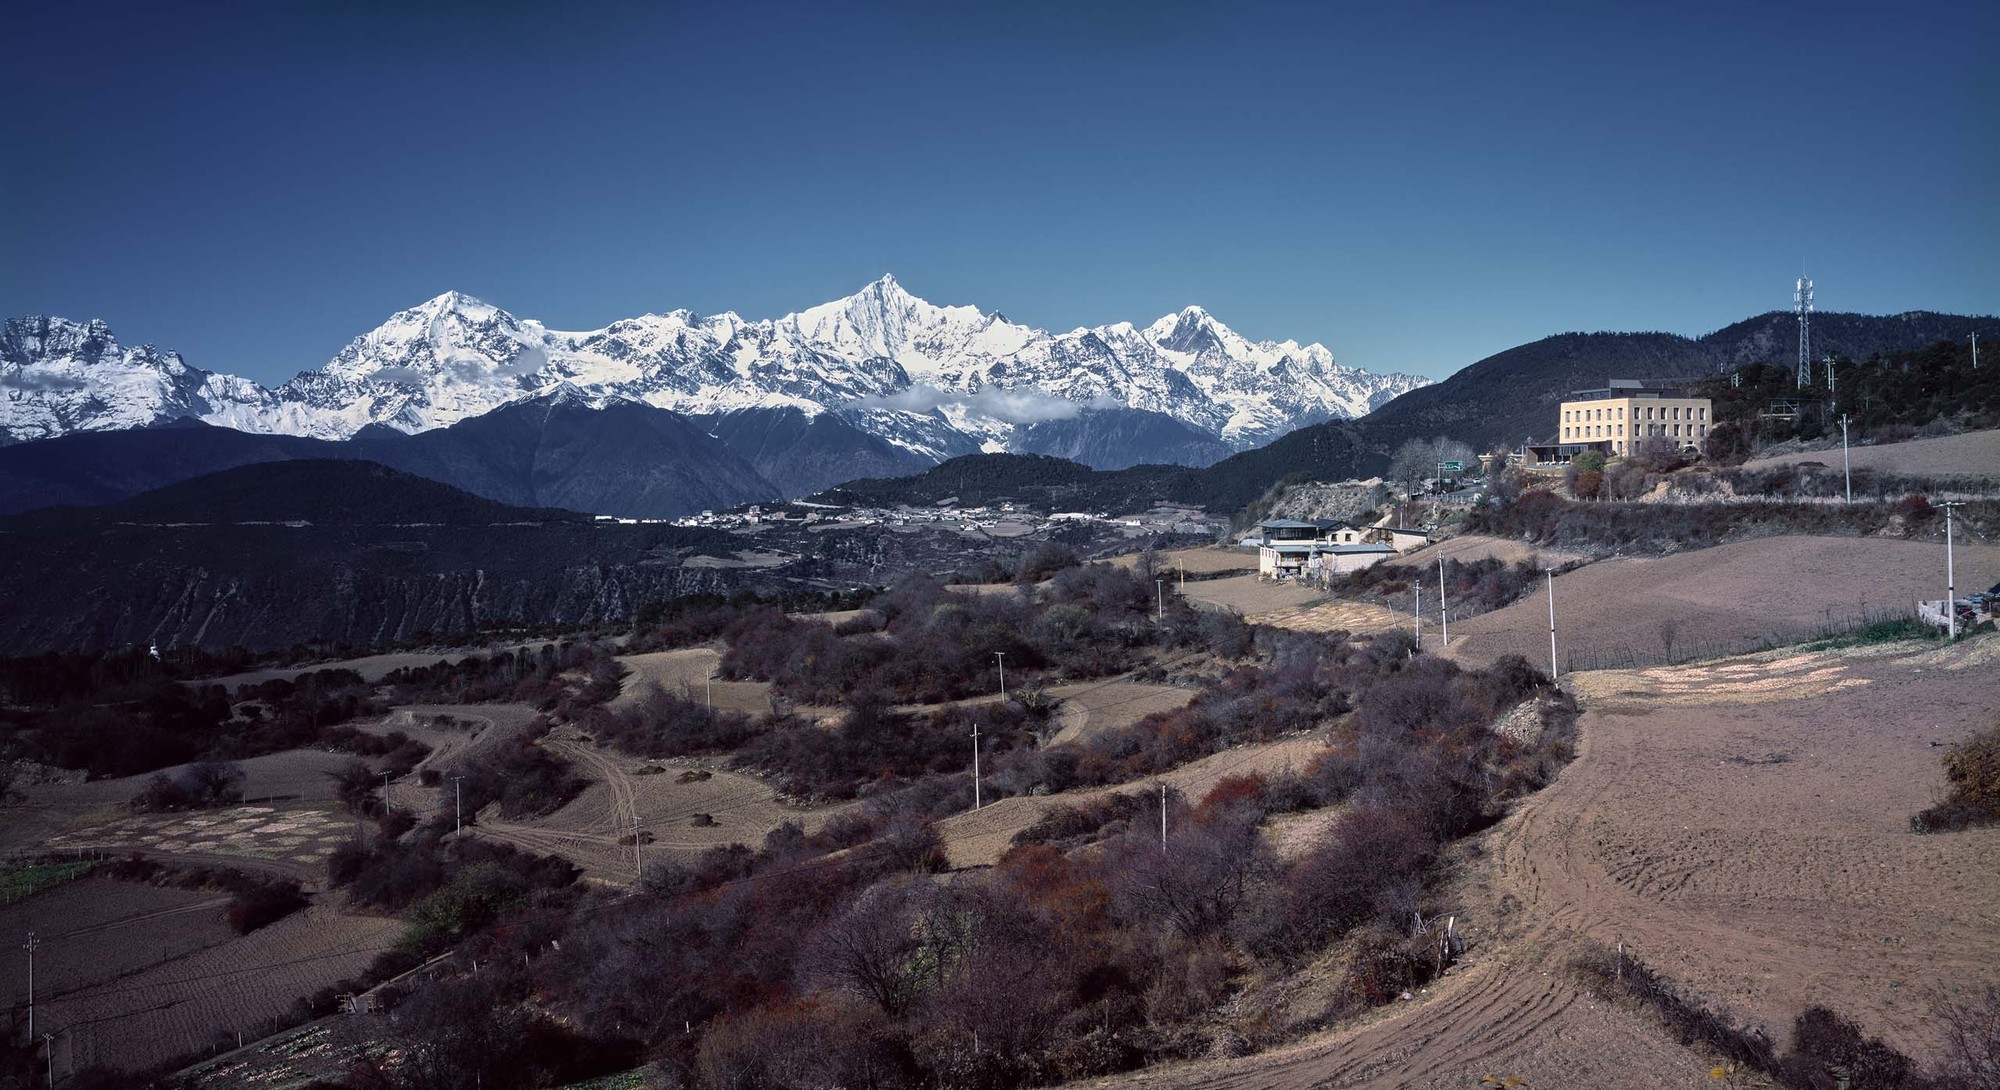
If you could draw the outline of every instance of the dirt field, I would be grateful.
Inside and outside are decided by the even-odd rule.
[[[1734,543],[1665,557],[1601,561],[1555,579],[1559,651],[1566,672],[1572,662],[1664,661],[1663,622],[1673,622],[1676,658],[1697,657],[1707,648],[1726,652],[1772,633],[1806,634],[1827,625],[1889,610],[1912,615],[1916,599],[1943,597],[1943,547],[1890,539],[1787,536]],[[1512,651],[1545,668],[1548,657],[1547,599],[1539,593],[1500,610],[1452,624],[1451,658],[1484,664]],[[1960,593],[2000,581],[2000,547],[1960,545],[1955,552]]]
[[[129,1067],[156,1063],[208,1043],[214,1034],[231,1033],[283,1012],[296,998],[361,970],[401,934],[403,925],[397,920],[346,915],[316,906],[256,932],[167,961],[109,982],[36,1003],[37,1030],[57,1033],[57,1076],[97,1061]]]
[[[168,814],[128,814],[105,821],[86,823],[74,831],[49,838],[51,848],[92,847],[124,849],[165,854],[233,857],[291,863],[315,872],[335,847],[355,837],[355,820],[328,808],[284,809],[259,804],[213,810]]]
[[[1571,681],[1587,708],[1578,760],[1483,839],[1483,849],[1450,893],[1469,943],[1468,960],[1412,1002],[1388,1007],[1367,1022],[1259,1056],[1166,1067],[1093,1084],[1166,1088],[1465,1087],[1512,1077],[1529,1086],[1702,1087],[1715,1060],[1675,1045],[1649,1017],[1598,1001],[1575,986],[1564,967],[1580,941],[1619,943],[1706,1002],[1768,1026],[1780,1042],[1803,1005],[1824,1002],[1921,1057],[1934,1045],[1924,1030],[1928,1002],[1946,980],[1963,989],[2000,980],[2000,828],[1918,838],[1907,830],[1907,815],[1931,802],[1940,743],[1992,719],[1991,689],[2000,676],[2000,640],[1988,637],[1952,649],[1903,645],[1806,654],[1782,651],[1694,666],[1578,674]]]
[[[1305,736],[1262,745],[1244,746],[1218,753],[1141,782],[1047,796],[1023,796],[999,800],[979,810],[940,820],[935,827],[945,839],[950,862],[954,868],[992,865],[1006,852],[1015,834],[1031,825],[1051,808],[1078,803],[1095,795],[1149,788],[1163,781],[1196,802],[1224,776],[1279,772],[1303,767],[1325,744],[1319,736]]]
[[[716,680],[704,683],[713,676],[722,655],[711,648],[700,647],[624,656],[616,660],[631,670],[618,696],[608,705],[614,709],[630,706],[642,700],[649,682],[656,682],[670,693],[686,692],[696,699],[712,698],[717,709],[760,715],[771,712],[770,683]]]
[[[555,732],[542,743],[570,760],[593,784],[557,813],[529,822],[506,822],[491,814],[481,816],[480,832],[533,851],[560,854],[584,868],[586,876],[610,882],[630,883],[635,868],[630,837],[635,813],[645,838],[641,854],[647,861],[664,852],[688,858],[705,849],[739,842],[756,848],[770,831],[786,821],[797,821],[810,832],[843,807],[806,810],[784,804],[771,786],[756,778],[681,761],[645,761],[602,749],[579,734],[567,730]],[[705,773],[703,778],[681,783],[682,773]],[[697,814],[707,814],[714,824],[695,824]]]
[[[448,770],[460,761],[519,737],[539,714],[533,707],[519,704],[482,704],[474,705],[414,705],[398,708],[373,724],[359,724],[360,728],[379,735],[398,730],[432,747],[432,752],[418,763],[413,773],[389,784],[384,792],[385,799],[393,808],[406,809],[424,819],[447,808],[449,796],[440,788],[422,786],[418,775],[426,769]],[[432,725],[435,717],[441,715],[472,725],[470,729]]]
[[[165,888],[85,876],[0,909],[0,934],[20,936],[33,931],[40,942],[35,959],[37,1002],[45,1002],[107,983],[118,978],[234,939],[223,917],[229,896],[213,892]],[[25,974],[9,973],[0,983],[0,1001],[11,1007],[25,1000]]]
[[[1251,574],[1216,579],[1187,582],[1180,592],[1192,602],[1240,612],[1249,620],[1265,623],[1269,615],[1294,612],[1326,599],[1325,592],[1293,582],[1276,582]]]
[[[1109,681],[1086,682],[1052,686],[1049,692],[1063,701],[1057,712],[1061,727],[1050,740],[1054,744],[1078,741],[1102,731],[1124,727],[1154,712],[1169,711],[1185,706],[1196,694],[1194,690],[1176,686],[1114,679]]]
[[[1294,610],[1278,610],[1251,618],[1258,623],[1300,631],[1319,632],[1344,631],[1357,634],[1372,634],[1386,631],[1411,629],[1412,625],[1409,613],[1396,611],[1373,603],[1331,600]],[[1426,634],[1435,630],[1436,618],[1431,603],[1427,603]]]
[[[2000,476],[2000,430],[1989,430],[1945,437],[1874,446],[1852,446],[1849,452],[1850,466],[1916,476]],[[1745,464],[1748,469],[1814,461],[1838,470],[1842,464],[1842,450],[1836,445],[1830,449],[1786,454],[1754,459]]]
[[[1204,546],[1156,553],[1156,567],[1162,573],[1209,573],[1227,571],[1246,571],[1254,573],[1258,565],[1258,556],[1255,550],[1235,547]],[[1137,564],[1140,554],[1128,554],[1115,558],[1111,562],[1130,567]]]
[[[1924,1029],[1927,998],[1941,983],[2000,984],[2000,828],[1918,838],[1908,830],[1907,816],[1929,804],[1940,777],[1938,748],[1993,720],[2000,642],[1987,637],[1949,650],[1863,649],[1815,654],[1778,652],[1704,666],[1580,675],[1574,683],[1587,704],[1583,758],[1497,839],[1504,875],[1532,913],[1607,942],[1621,940],[1666,974],[1780,1030],[1810,1002],[1831,1004],[1910,1052],[1923,1053],[1933,1044]]]
[[[1464,534],[1422,548],[1388,562],[1402,566],[1435,568],[1440,555],[1450,561],[1467,562],[1494,558],[1510,564],[1528,561],[1540,566],[1559,566],[1588,558],[1581,554],[1542,548],[1520,541],[1475,534]]]
[[[275,680],[292,680],[305,673],[331,669],[351,669],[368,681],[378,681],[397,669],[435,665],[440,662],[455,663],[471,655],[491,653],[491,649],[457,649],[428,652],[404,652],[365,656],[352,659],[309,664],[293,667],[273,667],[210,679],[202,679],[196,684],[219,684],[233,690],[237,686]]]

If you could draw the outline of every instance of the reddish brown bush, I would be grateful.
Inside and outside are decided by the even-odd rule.
[[[1897,501],[1892,505],[1891,512],[1910,522],[1921,522],[1935,517],[1937,511],[1925,494],[1913,493]]]

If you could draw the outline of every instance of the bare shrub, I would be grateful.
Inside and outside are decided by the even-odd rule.
[[[130,805],[133,809],[149,812],[217,808],[242,802],[242,786],[246,778],[242,769],[232,762],[209,760],[195,763],[172,774],[160,773],[151,778],[144,789],[132,798]]]
[[[2000,987],[1990,986],[1960,1001],[1943,1001],[1937,1005],[1934,1015],[1942,1030],[1943,1045],[1939,1061],[1939,1073],[1952,1086],[1975,1090],[2000,1090]]]
[[[1911,817],[1912,831],[1923,833],[1955,830],[2000,820],[2000,722],[1949,747],[1944,754],[1945,799],[1941,802]]]
[[[1794,1022],[1792,1048],[1780,1063],[1776,1073],[1788,1085],[1803,1087],[1838,1086],[1848,1090],[1899,1090],[1912,1084],[1916,1069],[1911,1059],[1876,1038],[1867,1037],[1857,1024],[1819,1005],[1806,1008]]]

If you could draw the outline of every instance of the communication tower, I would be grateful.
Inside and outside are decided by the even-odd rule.
[[[1813,282],[1808,278],[1802,276],[1797,282],[1795,290],[1795,302],[1799,333],[1799,350],[1796,376],[1798,388],[1803,389],[1812,382],[1812,362],[1810,350],[1810,318],[1813,307]]]

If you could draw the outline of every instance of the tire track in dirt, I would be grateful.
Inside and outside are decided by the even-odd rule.
[[[544,739],[544,745],[590,768],[610,789],[613,795],[610,819],[612,833],[616,835],[639,820],[636,791],[630,774],[614,760],[605,756],[587,744],[569,739],[551,739]]]
[[[191,904],[178,906],[130,916],[61,933],[41,936],[46,940],[61,940],[103,933],[132,925],[174,916],[223,908],[230,904],[232,898],[225,896]]]

